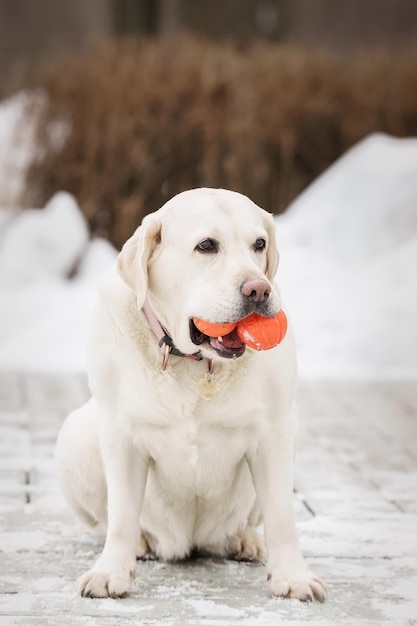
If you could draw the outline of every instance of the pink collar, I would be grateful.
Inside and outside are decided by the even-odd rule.
[[[163,357],[162,370],[166,369],[170,355],[184,357],[199,361],[203,359],[201,351],[198,351],[194,353],[188,354],[181,352],[175,345],[172,339],[166,330],[159,321],[147,298],[146,298],[142,309],[150,327],[158,340]]]

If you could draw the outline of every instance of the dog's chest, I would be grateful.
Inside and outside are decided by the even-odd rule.
[[[246,454],[257,442],[261,420],[259,414],[250,406],[240,407],[240,412],[236,412],[236,402],[233,404],[211,401],[198,403],[194,410],[177,400],[175,408],[171,402],[169,407],[160,408],[159,417],[152,424],[148,422],[140,422],[135,425],[135,440],[151,459],[151,470],[154,478],[164,490],[184,496],[213,498],[230,487]]]
[[[159,432],[154,432],[148,440],[148,447],[152,461],[151,466],[155,477],[162,487],[168,489],[172,493],[180,492],[184,495],[203,497],[212,497],[228,488],[233,481],[236,471],[250,446],[253,442],[253,435],[247,430],[186,423],[182,425],[164,429]]]
[[[265,409],[256,394],[246,395],[247,384],[230,384],[230,379],[226,382],[220,378],[220,390],[216,396],[206,401],[200,396],[196,378],[186,377],[180,385],[178,378],[161,377],[158,385],[148,385],[140,390],[140,402],[130,408],[129,432],[136,446],[151,459],[151,473],[161,487],[171,492],[189,496],[210,497],[225,490],[232,483],[238,469],[248,451],[257,443],[259,434],[265,427],[264,415]],[[129,398],[139,398],[136,394],[130,393]]]

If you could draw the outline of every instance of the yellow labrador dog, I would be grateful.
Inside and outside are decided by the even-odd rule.
[[[264,559],[266,548],[254,528],[263,519],[266,544],[268,582],[273,595],[308,600],[325,598],[325,584],[308,569],[297,542],[292,502],[294,445],[296,436],[295,385],[296,368],[294,343],[290,331],[279,346],[261,353],[246,347],[234,331],[220,339],[205,335],[193,324],[196,317],[215,323],[237,321],[255,312],[270,318],[281,308],[280,295],[273,283],[278,261],[273,218],[243,195],[220,189],[195,189],[177,195],[156,212],[147,216],[119,254],[117,265],[103,281],[91,333],[89,380],[93,398],[68,416],[59,435],[56,452],[58,479],[69,506],[87,523],[107,529],[103,552],[91,569],[78,580],[79,593],[86,597],[122,597],[128,593],[135,571],[136,558],[184,559],[193,551],[245,560]]]

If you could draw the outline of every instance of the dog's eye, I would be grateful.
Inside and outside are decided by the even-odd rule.
[[[199,252],[206,253],[216,253],[218,250],[218,244],[215,240],[211,239],[205,239],[198,244],[195,249]]]
[[[265,239],[261,238],[258,238],[255,243],[254,246],[254,250],[256,251],[260,251],[264,250],[266,246],[266,242]]]

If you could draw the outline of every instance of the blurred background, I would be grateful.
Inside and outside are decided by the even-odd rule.
[[[319,324],[327,338],[332,364],[340,353],[352,350],[352,333],[345,332],[345,346],[339,342],[345,330],[360,326],[364,331],[356,337],[358,367],[369,355],[369,335],[376,334],[372,345],[378,345],[376,374],[390,371],[417,372],[416,358],[409,330],[400,349],[385,343],[399,328],[388,325],[405,311],[414,316],[414,291],[405,276],[417,253],[417,213],[417,148],[412,137],[417,136],[417,3],[412,0],[169,0],[0,0],[0,206],[4,208],[0,215],[0,283],[11,285],[32,274],[42,258],[46,273],[72,278],[80,274],[89,242],[105,241],[118,250],[148,212],[155,210],[178,191],[197,186],[225,187],[242,192],[277,216],[277,231],[283,259],[281,278],[295,312],[301,350],[310,340],[312,353]],[[27,225],[25,245],[18,245],[16,211],[27,220],[40,219],[38,208],[44,207],[42,237]],[[387,284],[372,292],[387,274],[392,286],[404,291],[386,300]],[[20,258],[31,237],[33,250],[31,261]],[[342,311],[353,308],[360,311],[354,321]],[[339,284],[349,284],[350,300],[340,292]],[[48,205],[53,195],[64,190],[72,196],[60,196]],[[84,226],[69,228],[70,215]],[[61,258],[69,240],[74,241],[65,258]],[[406,368],[401,367],[404,351],[409,355]],[[337,368],[329,364],[323,371],[331,375]],[[335,266],[345,273],[330,276]],[[358,263],[362,282],[358,292]],[[375,331],[375,317],[382,323]]]
[[[4,97],[25,87],[45,87],[49,103],[39,111],[38,140],[47,153],[44,160],[29,171],[29,184],[18,204],[41,206],[58,188],[72,192],[80,203],[93,231],[109,237],[119,247],[145,213],[159,207],[168,197],[185,188],[204,185],[229,187],[244,192],[271,212],[280,212],[345,150],[368,134],[380,130],[400,137],[417,133],[417,4],[411,0],[353,0],[335,3],[331,0],[125,0],[36,0],[0,0],[0,92]],[[70,124],[71,134],[58,152],[50,149],[52,126],[56,132]]]

